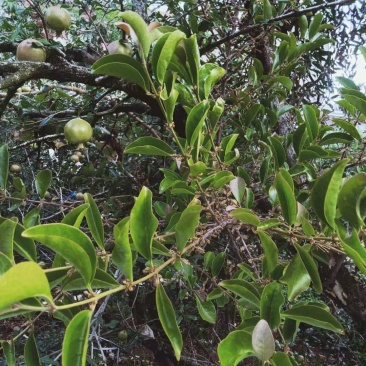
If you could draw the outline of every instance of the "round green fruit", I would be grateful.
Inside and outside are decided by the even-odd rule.
[[[111,42],[107,47],[108,53],[111,54],[123,54],[121,55],[131,56],[132,54],[132,48],[130,44],[126,42],[122,42],[118,40]]]
[[[121,330],[118,334],[118,336],[119,340],[123,341],[127,339],[128,337],[128,332],[125,330]]]
[[[50,29],[55,30],[57,35],[60,36],[62,32],[63,31],[69,28],[71,24],[71,18],[70,14],[65,8],[61,8],[61,6],[59,5],[54,5],[56,6],[52,6],[45,11],[45,19],[48,26]]]
[[[87,142],[91,140],[93,134],[93,130],[90,124],[86,121],[80,118],[75,118],[66,123],[64,130],[65,137],[68,142],[74,144],[82,144]]]
[[[16,55],[16,56],[19,61],[23,61],[44,62],[46,59],[46,52],[41,42],[38,41],[34,39],[26,39],[19,44],[17,48]]]
[[[21,171],[21,167],[19,165],[15,164],[14,164],[10,166],[10,171],[14,173],[20,173]]]

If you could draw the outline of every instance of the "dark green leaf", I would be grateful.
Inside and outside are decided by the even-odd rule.
[[[323,17],[322,13],[317,13],[314,17],[309,26],[309,39],[312,40],[318,32],[320,26],[322,21]]]
[[[46,169],[46,170],[41,171],[37,174],[36,179],[36,188],[37,192],[41,198],[44,198],[46,192],[51,182],[52,177],[52,173],[50,170]]]
[[[9,164],[9,157],[8,146],[6,145],[1,145],[0,148],[0,190],[5,190],[7,185],[8,180]]]
[[[93,198],[88,192],[84,194],[85,203],[89,204],[89,208],[86,210],[85,214],[88,226],[93,237],[96,243],[100,249],[104,250],[104,229],[102,219],[98,207],[95,202]]]
[[[186,125],[186,134],[187,142],[189,146],[194,146],[199,134],[201,131],[207,114],[209,109],[209,103],[206,101],[202,101],[194,107],[192,109],[189,113],[187,118]]]
[[[34,332],[33,332],[29,334],[28,339],[25,346],[24,353],[25,362],[27,366],[41,366],[41,362],[39,354],[38,349],[34,335]]]
[[[12,340],[10,341],[3,341],[0,343],[3,350],[4,356],[5,354],[6,364],[8,366],[16,366],[15,350],[14,343]]]
[[[201,301],[199,297],[195,295],[196,302],[199,314],[200,314],[201,318],[209,323],[214,324],[216,323],[216,310],[214,304],[210,301]]]
[[[267,285],[264,289],[261,296],[260,305],[260,313],[261,319],[265,319],[268,323],[271,329],[277,329],[280,323],[280,310],[285,300],[282,294],[282,286],[278,283],[274,282]]]
[[[235,218],[236,219],[245,223],[250,224],[254,226],[258,226],[260,223],[260,222],[259,218],[248,209],[242,208],[241,208],[233,210],[230,214],[230,216]]]
[[[125,148],[125,153],[137,154],[141,154],[161,156],[170,156],[174,154],[174,151],[168,144],[161,140],[153,137],[142,137],[134,141]]]

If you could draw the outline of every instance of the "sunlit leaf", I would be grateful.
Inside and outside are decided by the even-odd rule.
[[[168,144],[161,140],[153,137],[142,137],[137,139],[127,146],[124,152],[134,154],[141,154],[161,156],[170,156],[174,154],[174,151]]]
[[[89,204],[89,208],[86,210],[85,214],[88,226],[93,237],[95,241],[100,249],[104,250],[104,229],[102,219],[98,207],[90,193],[85,193],[84,195],[85,203]]]

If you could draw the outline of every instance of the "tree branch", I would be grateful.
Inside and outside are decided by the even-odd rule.
[[[201,49],[201,54],[204,54],[216,48],[222,44],[226,43],[255,29],[276,23],[283,20],[288,19],[297,18],[304,14],[313,13],[319,10],[324,9],[350,4],[355,2],[357,0],[342,0],[329,3],[325,3],[311,7],[306,8],[301,10],[297,10],[268,20],[267,21],[250,25],[217,41],[207,45]]]

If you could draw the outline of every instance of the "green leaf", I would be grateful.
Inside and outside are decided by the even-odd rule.
[[[256,288],[250,283],[244,280],[240,279],[233,279],[229,280],[220,281],[219,286],[223,287],[232,292],[240,297],[239,303],[245,307],[250,310],[258,310],[260,307],[260,301],[259,294]]]
[[[211,269],[212,276],[217,277],[220,272],[224,264],[226,258],[226,254],[225,252],[221,252],[212,260],[212,264]]]
[[[314,260],[306,249],[295,243],[294,244],[294,245],[297,251],[300,256],[303,263],[307,271],[310,276],[314,288],[317,293],[321,293],[323,290],[321,281],[318,269],[316,264]]]
[[[345,77],[339,76],[337,76],[334,78],[346,88],[348,88],[358,90],[358,88],[357,86],[352,80]]]
[[[315,112],[312,106],[307,105],[303,105],[303,111],[305,119],[305,121],[308,133],[309,136],[311,141],[315,140],[317,137],[319,133],[319,125],[317,117]]]
[[[13,245],[14,237],[16,225],[18,220],[16,218],[14,219],[5,219],[0,225],[0,253],[2,253],[14,264]]]
[[[298,20],[298,24],[300,32],[301,38],[304,38],[308,29],[308,21],[306,15],[301,15]]]
[[[343,95],[344,99],[350,103],[352,105],[365,116],[366,116],[366,102],[365,100],[353,95]]]
[[[312,206],[316,214],[321,220],[332,228],[335,227],[336,208],[340,185],[341,183],[343,172],[348,161],[347,159],[343,159],[335,164],[326,172],[318,178],[313,187],[310,200]]]
[[[4,253],[0,252],[0,276],[10,269],[13,265],[13,263]]]
[[[29,211],[26,215],[23,220],[24,225],[26,229],[40,224],[40,214],[41,208],[42,207],[38,206]]]
[[[284,275],[280,278],[280,282],[288,285],[287,293],[288,301],[294,301],[297,296],[308,288],[310,284],[311,279],[303,263],[299,254],[295,254],[295,255],[287,266],[285,270]]]
[[[89,208],[89,204],[85,203],[77,207],[72,210],[62,219],[61,223],[62,223],[79,228],[83,219],[86,214],[86,210],[90,209]]]
[[[222,170],[224,171],[220,171],[214,174],[213,187],[216,189],[218,189],[222,187],[226,184],[227,184],[234,179],[234,176],[231,171],[226,170]]]
[[[281,352],[276,352],[271,359],[271,364],[274,366],[297,366],[297,363],[286,354],[287,353]]]
[[[341,144],[339,143],[345,144],[349,144],[353,141],[353,137],[347,134],[339,132],[332,132],[334,133],[329,133],[327,134],[323,137],[322,138],[319,143],[320,146],[335,144]]]
[[[209,323],[214,324],[216,323],[216,309],[214,305],[211,301],[201,301],[199,297],[195,295],[196,302],[199,314],[200,314],[201,318]]]
[[[268,137],[268,139],[270,143],[272,153],[275,159],[275,169],[277,170],[283,165],[286,160],[286,153],[284,148],[278,138],[274,137]]]
[[[91,319],[92,315],[92,311],[88,310],[84,310],[75,315],[67,327],[64,338],[62,349],[62,362],[63,366],[86,366],[86,360]]]
[[[152,260],[152,241],[156,230],[158,226],[158,220],[154,215],[152,209],[152,192],[147,187],[143,187],[137,199],[131,212],[130,221],[130,231],[132,239],[137,250],[142,256],[148,260]]]
[[[360,46],[359,49],[361,53],[361,54],[363,57],[366,63],[366,46]]]
[[[280,203],[282,214],[286,222],[290,225],[294,223],[296,219],[297,208],[297,204],[293,189],[288,183],[283,172],[279,172],[276,176],[274,183],[274,186],[277,191],[278,197]]]
[[[223,68],[211,63],[207,63],[200,67],[199,74],[199,95],[202,100],[208,98],[214,84],[220,80],[224,76],[226,72]]]
[[[0,310],[4,309],[15,303],[31,297],[44,297],[48,302],[52,302],[52,299],[47,278],[42,269],[34,262],[22,262],[12,267],[0,277],[0,290],[1,294],[0,301]]]
[[[352,224],[356,229],[364,226],[364,215],[360,211],[360,204],[361,200],[365,197],[366,189],[366,173],[359,173],[354,176],[348,179],[343,185],[339,193],[338,200],[338,206],[340,210],[342,217]]]
[[[9,162],[9,158],[8,145],[5,144],[0,146],[0,189],[6,190],[7,182],[8,182]]]
[[[133,261],[130,243],[129,242],[129,217],[125,217],[127,218],[122,219],[118,224],[114,226],[113,233],[114,234],[115,246],[113,250],[111,259],[117,267],[121,273],[123,273],[128,280],[133,281]]]
[[[275,344],[272,332],[266,320],[262,319],[257,323],[254,329],[252,335],[252,346],[255,353],[258,359],[262,361],[266,361],[270,359],[275,352]]]
[[[209,104],[206,100],[201,102],[192,108],[188,115],[186,123],[186,136],[188,146],[193,146],[197,140],[198,136],[201,131],[206,117],[209,109]]]
[[[152,62],[154,74],[158,82],[163,85],[165,77],[166,72],[173,55],[178,44],[182,39],[186,38],[185,34],[179,30],[176,30],[163,36],[158,40],[156,45],[154,46],[152,58]]]
[[[338,126],[347,132],[347,133],[360,142],[362,141],[362,139],[359,132],[355,126],[349,122],[343,119],[337,118],[333,118],[332,121]]]
[[[244,197],[245,192],[246,184],[243,178],[239,177],[235,177],[231,182],[230,180],[230,189],[235,198],[239,205],[241,205],[241,203]]]
[[[193,85],[198,85],[198,77],[200,65],[200,55],[198,46],[197,41],[197,37],[194,33],[190,38],[183,39],[184,43],[185,51],[187,59],[187,62],[189,66],[188,69],[191,76]]]
[[[98,207],[95,202],[93,198],[88,192],[84,194],[85,203],[90,205],[88,209],[87,209],[85,214],[88,226],[93,237],[96,243],[100,249],[104,250],[104,229],[102,219]]]
[[[271,329],[277,329],[280,323],[280,310],[285,300],[282,294],[282,286],[278,283],[274,282],[267,285],[264,289],[261,296],[260,305],[260,315],[261,319],[265,319],[268,323]]]
[[[1,342],[1,346],[3,350],[3,354],[5,355],[6,363],[7,366],[16,366],[16,360],[15,353],[15,349],[13,340],[9,341],[3,341]]]
[[[27,366],[41,366],[41,362],[39,354],[38,349],[34,335],[34,332],[31,332],[28,337],[28,339],[25,346],[24,353],[25,362]]]
[[[175,227],[175,235],[177,248],[179,252],[182,252],[185,246],[189,239],[193,237],[196,229],[199,223],[200,218],[200,214],[202,210],[202,205],[195,203],[188,206],[182,213]]]
[[[159,319],[165,332],[171,343],[174,350],[175,356],[178,361],[180,360],[180,356],[183,345],[182,336],[177,323],[174,311],[172,304],[165,291],[162,285],[159,283],[156,288],[156,303]]]
[[[138,85],[144,90],[148,92],[150,88],[150,83],[149,78],[144,68],[140,63],[129,56],[118,54],[109,55],[102,58],[92,65],[94,74],[114,76],[128,81],[134,83]]]
[[[255,354],[252,347],[252,335],[244,330],[237,330],[232,332],[224,339],[219,343],[217,350],[221,366],[235,366],[241,361],[246,358],[254,356]]]
[[[322,21],[323,17],[322,13],[317,13],[314,17],[309,26],[309,39],[312,40],[318,32],[320,26]]]
[[[234,209],[230,214],[230,216],[235,218],[236,219],[245,223],[250,224],[257,227],[260,223],[260,222],[259,218],[248,209],[244,208]]]
[[[277,246],[270,237],[262,231],[258,229],[258,234],[261,241],[261,244],[263,248],[266,260],[268,270],[269,274],[274,270],[277,264],[278,260],[278,248]]]
[[[272,18],[272,6],[269,0],[263,0],[263,11],[264,19],[267,20]]]
[[[33,227],[26,230],[22,234],[24,237],[31,238],[40,242],[53,250],[65,259],[79,271],[85,282],[88,286],[90,284],[94,276],[97,264],[97,259],[94,247],[89,238],[81,231],[75,227],[59,223],[54,224],[47,224]]]
[[[37,192],[41,198],[44,198],[46,192],[51,182],[52,177],[52,173],[50,170],[46,169],[46,170],[41,171],[37,174],[36,179],[36,188]]]
[[[278,77],[273,78],[272,82],[274,83],[277,82],[281,84],[287,89],[290,91],[291,90],[293,86],[293,82],[292,81],[289,77],[285,76],[276,76]]]
[[[152,155],[161,156],[172,156],[174,153],[174,151],[168,144],[161,140],[153,137],[142,137],[134,141],[125,148],[125,153],[138,154]]]
[[[281,317],[286,319],[288,318],[314,326],[325,329],[333,331],[337,333],[344,334],[344,331],[340,323],[327,311],[320,307],[312,305],[303,305],[294,307],[286,311],[281,313]]]
[[[142,17],[137,13],[133,11],[127,11],[120,13],[121,18],[127,23],[129,24],[135,33],[139,44],[141,48],[143,58],[146,60],[148,56],[150,48],[150,37],[148,32],[147,25]]]

